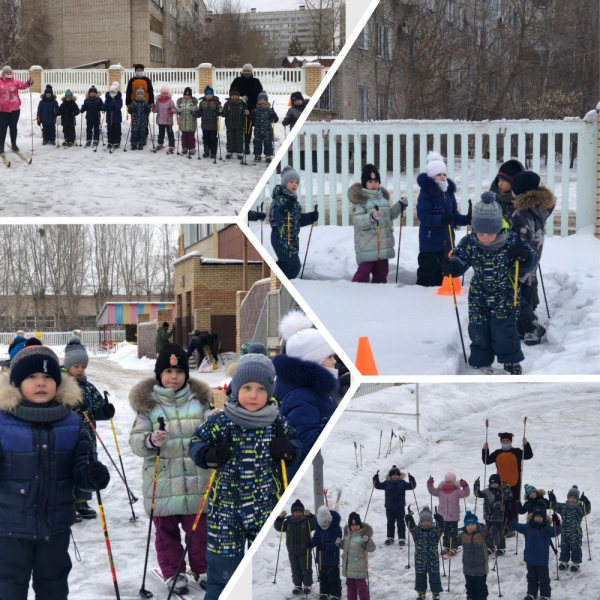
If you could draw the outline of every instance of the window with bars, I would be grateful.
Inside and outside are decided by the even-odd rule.
[[[368,121],[368,89],[364,87],[359,87],[359,120],[364,121]]]
[[[163,35],[163,23],[153,15],[150,15],[150,30],[158,34]]]
[[[385,60],[390,60],[392,56],[392,31],[390,26],[382,24],[377,24],[377,56]]]
[[[358,37],[358,47],[362,49],[368,49],[369,45],[369,25],[370,24],[366,23],[363,29],[360,33]]]

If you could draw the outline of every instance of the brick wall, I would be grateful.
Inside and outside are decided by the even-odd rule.
[[[137,332],[137,354],[138,358],[146,357],[152,359],[156,359],[155,345],[157,329],[157,321],[151,321],[153,322],[138,323]]]

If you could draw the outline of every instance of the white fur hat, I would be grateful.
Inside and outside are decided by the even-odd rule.
[[[286,355],[315,363],[321,365],[326,358],[334,354],[334,351],[318,330],[312,327],[312,323],[308,317],[303,313],[299,311],[289,311],[280,322],[279,331],[286,343]]]
[[[443,158],[438,152],[430,151],[427,156],[427,161],[426,172],[429,177],[433,178],[437,175],[444,173],[447,173],[447,168]]]
[[[119,85],[117,82],[113,82],[110,87],[109,91],[112,92],[118,92],[119,90]]]
[[[317,521],[319,525],[322,529],[327,529],[331,525],[332,521],[332,516],[330,511],[325,505],[321,505],[317,511]]]

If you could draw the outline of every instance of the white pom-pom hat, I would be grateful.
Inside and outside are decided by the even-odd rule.
[[[427,161],[426,172],[429,177],[433,178],[437,175],[444,173],[447,173],[447,167],[442,156],[438,152],[430,151],[427,156]]]
[[[316,363],[320,365],[330,356],[335,352],[317,329],[313,328],[311,320],[303,313],[299,311],[289,311],[280,322],[279,331],[286,343],[286,354],[289,356]]]

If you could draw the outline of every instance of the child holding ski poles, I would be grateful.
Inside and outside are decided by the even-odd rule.
[[[197,117],[198,99],[192,95],[192,91],[190,87],[185,87],[183,98],[178,98],[176,110],[178,117],[179,128],[181,135],[182,154],[184,155],[188,153],[195,154],[195,135],[197,128]],[[209,155],[205,153],[205,157]]]
[[[535,507],[540,500],[544,502],[549,509],[549,501],[544,497],[545,493],[545,489],[537,488],[528,484],[525,484],[524,489],[524,502],[522,503],[519,501],[515,502],[516,509],[519,514],[526,514],[531,515]]]
[[[54,145],[56,141],[56,117],[59,112],[59,106],[51,85],[48,84],[43,94],[40,95],[40,100],[37,111],[37,123],[42,126],[42,145],[50,144]]]
[[[243,558],[246,541],[251,544],[278,501],[282,488],[280,477],[285,478],[285,474],[279,472],[283,462],[293,465],[301,456],[301,445],[295,438],[295,432],[284,417],[280,417],[277,403],[271,399],[274,389],[275,370],[270,359],[263,354],[249,353],[239,360],[236,371],[231,381],[231,393],[226,400],[224,410],[212,416],[196,429],[189,446],[189,455],[199,467],[216,471],[215,488],[210,492],[209,501],[206,600],[217,600],[230,578]]]
[[[395,257],[393,229],[393,220],[400,216],[406,206],[400,200],[392,206],[390,196],[387,190],[381,186],[381,177],[375,165],[367,164],[362,171],[360,183],[355,183],[348,189],[348,198],[352,206],[352,220],[354,228],[354,246],[358,268],[351,281],[368,283],[372,274],[372,283],[387,283],[387,276],[389,269],[389,260]]]
[[[341,596],[340,559],[340,553],[338,541],[342,537],[341,520],[341,514],[322,505],[317,509],[317,525],[311,541],[307,544],[307,548],[316,548],[316,560],[318,567],[318,577],[320,585],[320,600],[339,600]]]
[[[285,127],[289,126],[291,130],[295,125],[309,102],[304,98],[300,90],[292,93],[290,98],[291,106],[288,110],[286,116],[282,121],[282,125]]]
[[[271,163],[274,151],[273,146],[274,139],[273,124],[279,122],[279,117],[268,101],[268,96],[266,92],[261,92],[258,96],[258,102],[256,106],[252,111],[249,118],[254,126],[254,162],[260,162],[263,149],[263,145],[267,164]]]
[[[152,108],[152,112],[156,114],[156,121],[158,124],[159,130],[156,151],[160,150],[164,148],[165,135],[168,137],[169,148],[169,152],[173,153],[175,145],[174,135],[172,127],[173,121],[173,116],[176,111],[176,107],[175,103],[172,99],[171,91],[168,85],[162,85],[157,103]]]
[[[239,92],[236,88],[232,88],[229,93],[229,97],[226,101],[223,107],[218,108],[225,120],[227,134],[226,155],[226,159],[231,159],[233,154],[236,153],[239,160],[243,160],[244,142],[244,131],[246,123],[246,119],[250,113],[248,109],[248,105],[240,98]]]
[[[217,154],[219,119],[221,104],[219,98],[214,95],[214,90],[207,84],[204,93],[204,97],[200,99],[198,109],[198,115],[201,119],[202,135],[204,150],[203,157],[215,159]]]
[[[121,138],[122,108],[123,106],[122,95],[120,91],[118,82],[114,82],[105,96],[104,108],[105,112],[105,119],[107,126],[107,139],[108,149],[116,149],[120,148]]]
[[[271,227],[271,243],[277,257],[277,265],[290,280],[296,278],[300,272],[301,264],[298,254],[299,250],[299,234],[300,228],[311,224],[317,221],[319,216],[317,208],[311,213],[302,213],[301,205],[298,201],[297,193],[300,178],[298,174],[291,166],[288,165],[281,170],[281,184],[275,186],[272,192],[273,201],[270,206],[269,219]]]
[[[186,451],[196,427],[206,419],[213,393],[209,386],[200,380],[189,378],[189,366],[185,351],[177,345],[169,342],[161,350],[156,360],[155,376],[143,380],[133,387],[129,396],[130,403],[136,414],[129,441],[133,453],[144,458],[142,483],[145,509],[149,515],[152,498],[153,478],[157,449],[161,449],[153,521],[156,531],[155,545],[159,566],[166,585],[170,588],[183,552],[180,528],[184,530],[184,539],[189,535],[208,483],[209,475],[207,470],[196,466]],[[206,573],[207,517],[205,507],[189,547],[190,576],[204,586]],[[184,562],[182,572],[178,573],[174,591],[180,595],[189,591]],[[161,432],[159,420],[162,416],[166,428]]]
[[[498,555],[501,556],[505,553],[506,543],[506,534],[507,520],[509,516],[508,509],[513,497],[511,490],[506,482],[501,482],[500,474],[492,474],[489,478],[489,487],[481,491],[480,486],[480,478],[477,478],[474,485],[474,495],[479,498],[483,498],[484,502],[484,513],[485,525],[490,531],[494,531],[494,539]]]
[[[492,192],[484,192],[473,210],[472,232],[464,236],[442,267],[442,275],[458,277],[473,266],[474,272],[469,291],[469,324],[468,329],[471,351],[467,364],[477,369],[483,369],[493,372],[492,365],[496,356],[506,372],[513,375],[519,375],[523,372],[520,363],[524,358],[520,345],[520,341],[514,330],[515,319],[518,314],[519,288],[515,280],[516,262],[521,274],[533,271],[537,264],[537,256],[524,239],[514,231],[502,232],[502,212]],[[515,302],[515,285],[516,289],[516,307]]]
[[[77,104],[77,98],[73,94],[71,90],[67,90],[61,100],[61,104],[57,114],[61,115],[61,123],[63,127],[63,136],[64,140],[62,144],[63,147],[71,147],[74,145],[76,137],[76,116],[80,114],[80,110]]]
[[[86,147],[91,146],[93,140],[93,146],[97,146],[99,142],[101,114],[103,110],[103,100],[97,95],[98,93],[96,87],[92,85],[89,89],[81,109],[81,114],[86,114]]]
[[[142,150],[147,143],[148,121],[151,110],[150,105],[146,102],[144,89],[140,86],[136,92],[135,100],[129,105],[128,112],[132,116],[130,128],[131,132],[131,150]]]
[[[12,360],[11,369],[0,376],[0,452],[3,466],[0,473],[0,597],[8,599],[27,599],[30,578],[38,598],[68,598],[68,578],[72,565],[68,550],[71,534],[70,529],[75,521],[73,486],[88,490],[105,489],[111,479],[108,470],[102,463],[91,459],[92,447],[79,418],[72,411],[81,401],[80,389],[71,377],[62,377],[57,356],[49,347],[37,345],[22,349]]]
[[[469,511],[465,511],[464,528],[459,531],[459,539],[463,548],[462,558],[467,598],[471,600],[486,600],[488,596],[488,590],[486,581],[489,570],[488,562],[489,556],[493,551],[494,546],[492,534],[487,530],[485,525],[479,524],[477,516]]]

